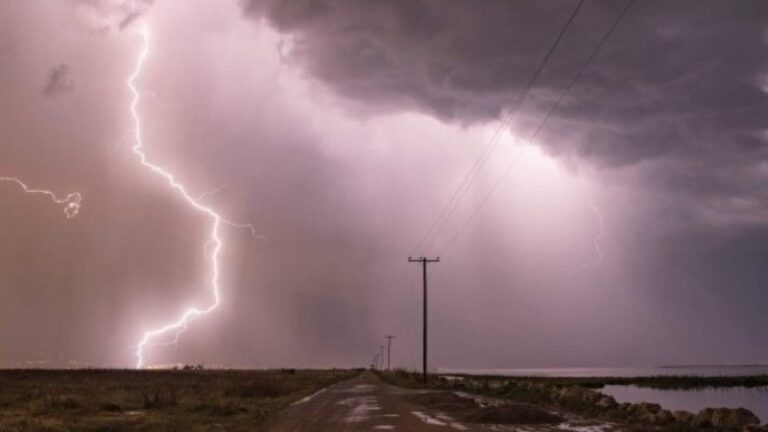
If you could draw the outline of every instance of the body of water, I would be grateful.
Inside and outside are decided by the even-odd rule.
[[[741,387],[719,388],[710,388],[675,390],[662,390],[631,386],[610,385],[605,387],[600,391],[613,397],[619,402],[637,403],[642,402],[656,403],[669,410],[683,410],[695,413],[705,408],[746,408],[758,416],[763,423],[768,422],[768,387],[750,388]],[[636,377],[659,376],[741,376],[768,375],[768,366],[682,366],[676,367],[624,368],[527,368],[503,369],[441,370],[440,373],[461,373],[479,375],[562,377]]]
[[[683,376],[687,375],[702,376],[737,376],[768,375],[768,366],[685,366],[663,367],[631,368],[522,368],[500,369],[442,369],[438,372],[443,374],[458,373],[480,375],[523,376],[558,377],[633,377],[656,376]]]
[[[669,410],[683,410],[695,413],[705,408],[745,408],[751,411],[760,418],[763,423],[768,422],[768,388],[763,387],[755,388],[734,387],[730,388],[712,388],[677,390],[661,390],[630,386],[608,385],[599,391],[614,397],[618,402],[627,402],[634,403],[645,402],[656,403]]]

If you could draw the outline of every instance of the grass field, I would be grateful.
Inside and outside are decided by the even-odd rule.
[[[268,415],[278,411],[295,401],[335,382],[352,377],[357,372],[338,370],[231,371],[139,371],[117,370],[0,370],[0,431],[66,432],[91,432],[150,431],[177,432],[212,431],[254,431]]]

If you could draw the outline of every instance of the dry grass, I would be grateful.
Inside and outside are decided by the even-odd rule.
[[[0,370],[0,431],[7,432],[86,432],[161,431],[165,432],[234,431],[254,430],[268,415],[321,388],[354,375],[353,371],[149,371],[91,370],[65,371],[38,370]]]

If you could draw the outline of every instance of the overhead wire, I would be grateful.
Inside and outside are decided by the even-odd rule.
[[[526,100],[530,92],[538,80],[559,44],[575,19],[586,0],[580,0],[571,13],[546,53],[529,79],[522,94],[516,101],[511,111],[493,135],[489,143],[472,166],[447,204],[443,208],[422,238],[413,250],[418,250],[423,247],[428,246],[438,239],[447,226],[453,214],[488,160],[498,145],[501,132],[509,127]]]
[[[548,111],[539,123],[534,131],[528,137],[527,142],[533,141],[538,135],[552,116],[560,107],[574,86],[580,79],[624,18],[635,0],[628,0],[616,18],[577,72],[573,76],[567,86],[560,94],[557,100]],[[524,149],[515,155],[496,182],[474,210],[461,226],[454,236],[452,236],[446,244],[446,248],[450,247],[462,233],[467,226],[479,212],[488,201],[523,154]]]

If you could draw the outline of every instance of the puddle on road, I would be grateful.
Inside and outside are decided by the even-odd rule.
[[[372,396],[365,396],[361,397],[353,397],[344,399],[336,403],[339,405],[350,407],[352,408],[344,419],[344,422],[349,423],[354,423],[363,422],[370,419],[372,411],[376,411],[381,409],[377,399]]]
[[[342,390],[339,392],[348,393],[353,393],[358,394],[371,392],[373,390],[374,386],[369,384],[358,384],[351,388]]]
[[[605,432],[614,431],[614,425],[608,424],[584,425],[576,425],[568,423],[563,423],[556,426],[550,426],[502,425],[484,425],[492,431],[501,432]]]
[[[568,424],[566,423],[558,426],[558,430],[559,429],[563,431],[574,432],[606,432],[612,429],[612,425],[607,424],[589,425],[586,426],[582,425],[581,426]]]
[[[468,429],[462,424],[457,422],[449,416],[440,413],[434,416],[434,417],[420,411],[412,411],[411,413],[425,423],[430,425],[446,427],[449,426],[453,429],[463,431]]]
[[[327,389],[322,389],[318,391],[301,399],[297,401],[292,404],[293,406],[303,404],[311,400],[318,395],[324,392]]]
[[[414,415],[422,421],[427,424],[439,426],[447,426],[447,423],[435,417],[432,417],[426,414],[419,411],[412,411],[413,416]]]

